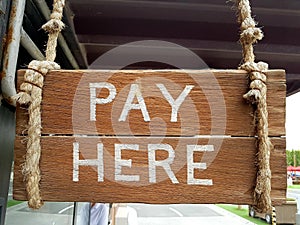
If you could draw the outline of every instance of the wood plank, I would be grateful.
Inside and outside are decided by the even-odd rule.
[[[242,138],[205,138],[149,137],[76,137],[48,136],[41,139],[42,149],[41,164],[40,164],[42,176],[41,187],[41,192],[44,200],[51,201],[82,201],[105,202],[137,202],[166,204],[171,203],[220,203],[253,204],[253,194],[256,170],[255,164],[256,148],[256,141],[254,137]],[[280,204],[285,200],[286,192],[285,138],[272,138],[271,140],[275,147],[271,154],[272,184],[272,198],[274,204]],[[156,144],[158,143],[170,144],[175,152],[174,162],[170,166],[179,183],[173,184],[164,169],[157,167],[156,172],[156,183],[149,183],[148,144]],[[73,142],[79,143],[80,159],[92,159],[96,158],[97,143],[102,143],[104,147],[104,182],[98,182],[96,169],[90,166],[79,166],[79,182],[73,182]],[[207,164],[207,170],[194,169],[196,179],[212,179],[212,185],[187,185],[187,145],[209,145],[214,145],[214,152],[193,152],[193,162],[202,162]],[[122,174],[129,175],[140,175],[140,181],[115,181],[115,144],[139,144],[139,150],[123,150],[121,158],[125,160],[132,159],[132,168],[122,167]],[[14,199],[25,200],[26,196],[21,169],[21,165],[24,159],[25,147],[22,137],[17,137],[15,145],[15,156]],[[158,150],[155,158],[157,161],[166,159],[168,155],[166,151]]]
[[[42,105],[42,120],[43,134],[77,134],[106,135],[176,135],[180,136],[189,135],[216,135],[249,136],[254,135],[254,127],[252,114],[253,110],[244,100],[242,96],[248,89],[248,81],[246,71],[236,70],[190,70],[186,71],[176,70],[152,71],[153,70],[139,71],[61,71],[51,71],[45,78],[44,94]],[[268,91],[267,98],[269,117],[269,136],[285,136],[285,72],[281,70],[270,70],[266,72],[268,79]],[[90,94],[89,83],[106,82],[112,83],[116,87],[117,95],[113,102],[96,106],[96,122],[90,120]],[[138,83],[152,122],[144,122],[141,110],[131,110],[125,123],[118,121],[132,83]],[[194,85],[194,87],[180,107],[178,114],[178,122],[170,122],[171,112],[171,106],[157,87],[157,83],[163,83],[175,100],[187,85]],[[26,130],[28,118],[26,110],[18,109],[17,116],[17,134],[23,134]],[[100,92],[98,98],[106,98],[108,94],[107,90]],[[24,71],[20,71],[18,78],[18,83],[22,82]]]

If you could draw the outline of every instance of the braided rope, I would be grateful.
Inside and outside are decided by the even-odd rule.
[[[24,76],[24,83],[21,84],[19,93],[14,98],[19,104],[28,106],[29,119],[28,126],[29,126],[28,130],[27,151],[25,157],[25,161],[23,165],[23,173],[26,184],[26,189],[28,197],[28,204],[30,208],[39,209],[43,204],[39,188],[41,177],[41,173],[39,168],[39,164],[41,152],[40,140],[42,127],[41,124],[41,110],[40,108],[42,100],[42,92],[44,77],[48,72],[49,70],[60,69],[60,66],[56,63],[54,61],[56,57],[56,53],[57,39],[60,32],[64,27],[63,21],[61,21],[65,0],[54,0],[53,9],[50,19],[42,28],[48,33],[48,39],[46,53],[46,61],[32,61],[29,65]]]
[[[41,27],[48,33],[49,38],[48,39],[46,53],[46,60],[50,61],[54,61],[56,57],[56,49],[58,36],[61,31],[64,27],[64,23],[61,21],[63,14],[63,9],[65,4],[65,0],[54,0],[53,5],[53,10],[51,15],[50,16],[50,20],[45,24]]]
[[[267,78],[263,71],[268,70],[268,64],[262,62],[256,63],[254,62],[255,58],[253,47],[254,42],[255,43],[263,38],[263,34],[260,28],[255,27],[256,23],[251,16],[251,10],[249,0],[238,0],[237,5],[239,14],[238,16],[238,20],[241,25],[240,42],[243,49],[243,56],[244,64],[240,66],[240,69],[244,69],[249,73],[250,83],[250,89],[243,97],[256,107],[255,116],[258,141],[258,146],[257,163],[258,169],[254,194],[254,199],[257,210],[261,212],[270,212],[272,208],[272,204],[270,195],[271,189],[270,151],[273,147],[268,136],[268,116],[266,96],[267,90],[266,82]]]
[[[276,217],[276,211],[275,207],[272,207],[272,225],[276,225],[276,220],[277,222]]]

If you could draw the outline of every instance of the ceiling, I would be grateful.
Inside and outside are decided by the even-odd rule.
[[[80,68],[96,68],[100,69],[119,68],[162,69],[179,67],[176,62],[187,68],[201,69],[204,65],[191,63],[184,53],[183,49],[191,51],[199,56],[209,68],[223,69],[236,68],[240,65],[242,56],[241,47],[238,42],[239,36],[239,26],[236,21],[236,13],[233,2],[227,2],[225,0],[116,0],[67,0],[64,21],[67,25],[63,33],[77,61]],[[287,95],[291,95],[300,89],[300,0],[252,0],[252,8],[255,19],[263,29],[265,36],[255,47],[256,61],[266,61],[271,69],[285,69],[287,74]],[[44,22],[33,18],[39,16],[34,10],[36,0],[27,0],[26,13],[23,25],[33,40],[43,40],[34,34],[33,29],[29,26],[40,27]],[[64,57],[58,49],[58,62],[65,68],[72,68],[69,64],[65,62]],[[42,41],[38,44],[42,49],[46,42]],[[107,60],[103,60],[105,53],[110,54]],[[51,8],[52,0],[46,0],[47,4]],[[167,63],[165,58],[173,60],[173,64]],[[126,48],[116,51],[125,44]],[[43,31],[38,30],[39,34],[43,36]],[[136,59],[132,55],[137,55]]]

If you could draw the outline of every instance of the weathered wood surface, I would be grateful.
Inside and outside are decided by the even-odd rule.
[[[255,165],[256,159],[256,138],[254,137],[253,108],[245,102],[242,96],[248,89],[248,81],[246,72],[241,70],[159,71],[90,71],[62,71],[51,71],[46,77],[43,90],[42,113],[42,153],[40,166],[42,175],[41,192],[44,200],[53,201],[131,202],[160,203],[220,203],[253,204],[253,194],[257,169]],[[271,154],[272,184],[272,202],[279,205],[286,197],[286,170],[285,147],[285,118],[285,74],[283,70],[271,70],[266,72],[268,79],[268,92],[267,97],[269,117],[269,134],[275,147]],[[26,132],[28,117],[26,110],[18,107],[17,112],[17,134],[15,147],[14,199],[26,200],[26,196],[21,168],[24,161]],[[161,144],[168,144],[174,149],[175,159],[170,168],[179,183],[173,183],[164,168],[156,167],[157,183],[150,183],[149,175],[153,169],[149,171],[149,156],[148,144]],[[79,166],[79,181],[73,181],[74,154],[74,143],[79,143],[80,159],[96,159],[97,144],[102,143],[104,147],[104,181],[98,182],[96,168],[89,166]],[[212,181],[212,185],[187,184],[187,145],[213,145],[214,152],[194,152],[193,163],[206,163],[207,169],[201,170],[197,168],[193,169],[195,179],[207,179]],[[91,121],[91,94],[90,83],[108,82],[116,88],[116,95],[111,103],[96,104],[95,121]],[[145,122],[141,110],[130,110],[124,122],[119,119],[132,84],[137,84],[148,111],[150,120]],[[121,174],[139,176],[140,181],[116,181],[115,159],[115,144],[139,144],[139,150],[122,150],[121,161],[132,159],[132,168],[122,166]],[[194,86],[188,94],[179,109],[176,122],[170,122],[172,108],[156,84],[163,84],[175,101],[188,84]],[[110,93],[106,88],[97,91],[96,98],[106,99]],[[168,159],[167,151],[157,150],[156,161]],[[18,83],[22,83],[24,71],[19,71]],[[133,104],[138,102],[134,99]]]
[[[256,173],[255,160],[256,151],[254,138],[225,138],[218,152],[194,153],[194,162],[206,162],[208,168],[200,172],[199,169],[195,169],[195,178],[204,179],[212,179],[214,185],[187,185],[187,167],[186,144],[208,144],[208,138],[166,138],[162,140],[158,138],[136,138],[88,137],[90,138],[74,137],[42,137],[42,147],[43,151],[41,162],[42,179],[41,184],[42,195],[44,200],[57,201],[82,201],[105,202],[133,202],[156,203],[224,203],[253,204],[253,193]],[[173,184],[165,171],[157,166],[157,183],[149,183],[148,158],[147,145],[150,143],[162,143],[169,144],[175,149],[175,158],[171,167],[179,183]],[[272,198],[274,204],[278,204],[285,198],[286,178],[284,171],[286,170],[285,159],[285,139],[271,138],[275,148],[271,154],[272,184]],[[97,182],[97,169],[90,166],[79,166],[79,182],[73,182],[73,142],[80,143],[81,159],[97,159],[96,148],[97,143],[104,143],[104,182]],[[139,144],[139,151],[127,150],[122,150],[122,159],[132,159],[132,168],[122,167],[122,174],[141,176],[139,182],[127,182],[115,181],[114,143],[133,144]],[[23,178],[20,172],[25,150],[22,137],[18,137],[16,143],[14,189],[14,199],[26,200]],[[165,151],[157,151],[157,160],[162,160],[168,157]],[[212,138],[209,143],[215,145],[221,139]]]
[[[252,114],[253,109],[241,96],[248,91],[248,81],[246,71],[238,70],[205,70],[184,72],[179,70],[175,71],[120,71],[113,74],[107,71],[51,71],[46,77],[43,91],[42,114],[42,120],[43,134],[72,134],[119,135],[195,135],[204,134],[242,136],[249,136],[254,134],[254,126]],[[269,117],[269,136],[280,136],[285,135],[285,74],[283,70],[271,70],[266,73],[268,77],[268,91],[267,98]],[[96,106],[96,121],[90,121],[90,94],[89,83],[108,82],[116,86],[117,94],[113,102]],[[118,121],[132,83],[138,83],[145,102],[151,121],[144,122],[141,110],[131,110],[125,121]],[[170,122],[171,112],[171,107],[157,87],[157,83],[163,83],[174,99],[181,93],[186,85],[195,85],[180,107],[178,114],[178,122]],[[19,109],[17,115],[17,134],[23,134],[26,129],[28,117],[26,110]],[[103,89],[98,97],[106,98],[108,94],[107,89]],[[19,75],[19,82],[23,79],[23,70]]]

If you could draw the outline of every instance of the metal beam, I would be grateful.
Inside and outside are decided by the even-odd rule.
[[[15,77],[18,57],[19,48],[21,35],[21,30],[23,19],[26,0],[13,0],[12,3],[10,17],[9,25],[7,35],[6,43],[6,47],[4,52],[3,67],[1,74],[2,75],[1,86],[3,97],[12,105],[16,105],[16,102],[11,97],[16,95],[15,81]]]
[[[0,200],[2,197],[2,202],[0,218],[0,225],[4,225],[5,220],[6,208],[7,199],[10,181],[10,174],[12,165],[15,133],[15,117],[14,108],[11,106],[6,106],[9,105],[5,102],[2,103],[0,99],[0,119],[1,117],[0,124],[0,147],[1,145],[0,154],[0,178],[1,176],[0,185]]]
[[[89,54],[100,54],[105,52],[110,49],[117,47],[121,45],[126,44],[130,47],[128,43],[137,41],[146,40],[156,40],[161,44],[163,43],[159,41],[166,41],[174,43],[189,49],[197,53],[200,57],[221,58],[229,58],[240,59],[242,58],[241,47],[238,42],[221,41],[188,39],[166,38],[162,39],[153,37],[127,36],[99,35],[95,35],[91,36],[87,35],[79,35],[79,39],[81,43],[85,46]],[[264,44],[262,43],[255,47],[255,52],[259,59],[264,58],[271,62],[277,62],[282,61],[282,57],[284,57],[284,62],[288,63],[299,62],[300,60],[300,47],[292,45]],[[164,45],[156,47],[164,48]],[[272,63],[272,67],[274,68],[274,64]],[[132,47],[136,47],[134,44]],[[165,54],[168,54],[167,50]]]
[[[45,56],[43,54],[31,39],[24,29],[22,27],[21,32],[21,44],[27,51],[31,56],[33,58],[40,61],[45,60]]]
[[[94,20],[99,20],[107,18],[132,19],[143,20],[147,19],[152,20],[186,21],[186,23],[191,22],[226,23],[233,24],[237,26],[235,12],[233,8],[234,3],[226,3],[226,1],[165,1],[154,1],[148,0],[144,1],[128,0],[93,0],[86,4],[86,2],[81,0],[74,0],[70,1],[72,8],[75,13],[76,17],[80,20],[85,17],[93,17]],[[300,28],[300,14],[297,7],[291,7],[291,1],[281,4],[276,2],[276,4],[273,3],[265,4],[265,1],[258,1],[252,4],[253,15],[257,15],[258,21],[266,26],[286,27],[295,28]],[[294,3],[299,7],[300,7],[299,3]],[[287,24],[286,20],[290,21]]]

